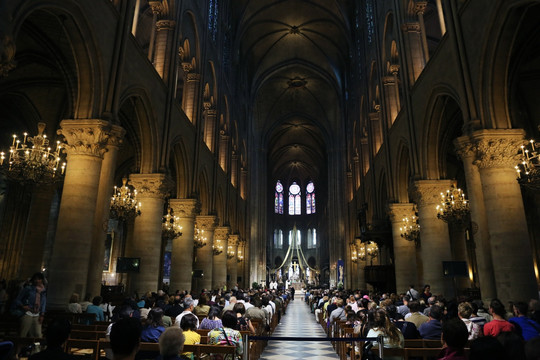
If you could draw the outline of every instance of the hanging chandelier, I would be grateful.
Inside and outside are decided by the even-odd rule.
[[[351,260],[353,263],[357,263],[358,261],[358,257],[356,248],[353,244],[351,252]]]
[[[54,151],[49,145],[49,140],[44,132],[46,124],[41,122],[38,125],[38,135],[31,137],[25,132],[21,141],[16,134],[12,135],[13,140],[8,156],[4,152],[0,152],[0,168],[7,178],[23,184],[33,183],[38,184],[48,184],[63,180],[66,162],[62,160],[62,154],[63,144],[59,141],[56,142],[56,148]],[[7,156],[7,163],[4,166],[4,162]]]
[[[215,243],[212,247],[212,251],[214,256],[221,255],[219,254],[223,253],[223,245],[221,244],[221,240],[217,239],[216,238]]]
[[[420,228],[418,216],[414,215],[410,217],[406,217],[402,219],[402,226],[400,227],[401,237],[408,241],[413,241],[418,244],[420,237]]]
[[[368,255],[371,259],[372,260],[378,256],[379,252],[378,246],[377,243],[370,241],[369,240],[366,244],[366,249],[367,257]]]
[[[198,224],[195,224],[194,235],[194,247],[195,249],[199,249],[205,246],[206,246],[206,241],[207,239],[204,235],[204,230],[198,228],[197,225]]]
[[[236,254],[235,253],[233,246],[228,246],[227,255],[226,254],[227,258],[227,259],[231,259],[235,257]]]
[[[366,255],[365,246],[361,246],[357,251],[357,259],[361,261],[365,261],[366,259]]]
[[[171,239],[172,240],[182,235],[182,227],[179,223],[180,221],[179,217],[172,214],[172,209],[168,206],[167,214],[163,216],[162,231],[162,236],[167,239]]]
[[[133,192],[127,185],[128,181],[127,177],[122,179],[123,185],[120,187],[114,186],[114,191],[113,195],[111,199],[110,210],[110,219],[117,219],[127,221],[133,219],[141,214],[141,203],[137,202],[136,195],[137,197],[137,192],[134,188]]]
[[[515,166],[515,168],[518,174],[518,181],[521,186],[534,190],[540,190],[540,153],[537,151],[540,144],[531,139],[527,145],[520,145],[519,154],[521,158],[519,164]]]
[[[447,193],[441,193],[441,204],[436,207],[438,213],[436,217],[448,223],[463,223],[468,222],[470,213],[469,204],[465,197],[464,192],[459,188],[452,187],[445,192]]]
[[[237,262],[239,263],[243,261],[244,259],[243,251],[242,248],[239,247],[238,249]]]

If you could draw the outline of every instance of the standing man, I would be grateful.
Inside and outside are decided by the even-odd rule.
[[[26,336],[41,338],[42,336],[42,325],[44,317],[46,304],[46,292],[44,282],[45,279],[42,273],[35,273],[30,280],[31,284],[22,289],[15,301],[15,306],[24,312],[21,318],[20,336],[23,337],[28,337]]]

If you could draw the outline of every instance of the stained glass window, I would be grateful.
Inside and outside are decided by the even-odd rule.
[[[279,180],[278,180],[275,187],[275,201],[274,205],[275,209],[275,213],[279,214],[283,214],[283,186]]]
[[[308,249],[315,249],[317,246],[317,238],[316,229],[308,229],[308,241],[307,243]]]
[[[306,187],[306,214],[313,214],[316,212],[315,201],[315,190],[313,182],[309,182],[307,186]]]
[[[300,215],[301,213],[301,190],[299,185],[295,182],[293,182],[293,183],[289,188],[289,215]]]
[[[209,0],[208,13],[208,29],[210,32],[213,41],[217,40],[216,39],[217,32],[218,28],[218,23],[219,7],[218,0]]]

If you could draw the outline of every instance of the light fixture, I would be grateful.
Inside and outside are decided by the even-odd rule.
[[[242,248],[239,247],[238,249],[237,260],[238,263],[242,262],[244,259],[243,251]]]
[[[418,216],[414,215],[410,217],[406,217],[402,219],[402,226],[400,227],[401,237],[408,241],[413,241],[417,244],[419,243],[420,235],[420,229],[419,220]]]
[[[368,255],[371,259],[372,260],[378,256],[379,252],[378,246],[377,243],[370,241],[369,240],[366,244],[366,249],[367,257]]]
[[[24,184],[30,183],[43,184],[51,183],[62,180],[66,165],[65,161],[62,161],[62,155],[63,143],[57,140],[55,151],[49,145],[49,140],[44,132],[46,124],[41,122],[38,125],[38,135],[31,137],[25,132],[21,141],[16,134],[12,135],[13,139],[7,158],[7,162],[4,166],[4,160],[6,160],[6,154],[0,151],[0,167],[7,177],[7,178],[18,182]]]
[[[357,251],[357,256],[358,260],[363,261],[367,260],[366,259],[366,255],[365,246],[361,246]]]
[[[469,204],[465,197],[465,195],[461,189],[453,186],[445,192],[447,193],[441,193],[441,204],[436,207],[438,213],[436,217],[448,223],[465,223],[469,221],[469,215],[470,213]]]
[[[357,247],[353,244],[351,244],[351,260],[353,263],[357,263],[358,261],[358,256],[356,248]]]
[[[216,238],[215,243],[212,247],[212,251],[214,256],[221,255],[219,254],[223,253],[223,245],[221,244],[221,240],[217,239]]]
[[[198,228],[197,224],[195,224],[194,235],[194,247],[195,249],[199,249],[205,246],[206,246],[206,242],[207,238],[204,235],[204,230]]]
[[[117,219],[127,221],[133,219],[141,214],[141,203],[136,200],[137,193],[136,189],[132,190],[128,186],[128,178],[122,178],[123,185],[120,187],[114,186],[114,191],[110,205],[110,219]]]
[[[180,221],[179,217],[172,214],[172,209],[168,206],[167,214],[163,216],[162,230],[162,234],[163,238],[170,239],[172,240],[182,235],[182,227],[179,223]]]
[[[527,145],[521,145],[519,151],[521,158],[520,163],[514,167],[518,174],[518,181],[521,186],[535,190],[540,190],[540,154],[537,150],[540,144],[535,142],[532,138]]]
[[[227,255],[227,259],[231,259],[235,257],[236,254],[234,250],[233,246],[228,246]]]

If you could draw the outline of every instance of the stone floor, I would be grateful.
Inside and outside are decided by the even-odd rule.
[[[288,360],[299,359],[322,360],[336,360],[338,357],[329,341],[292,341],[270,340],[268,344],[261,356],[260,360]],[[325,333],[316,321],[314,316],[310,311],[309,306],[302,300],[304,293],[296,292],[295,300],[289,302],[286,315],[281,318],[281,322],[277,327],[272,335],[276,337],[326,337]]]

